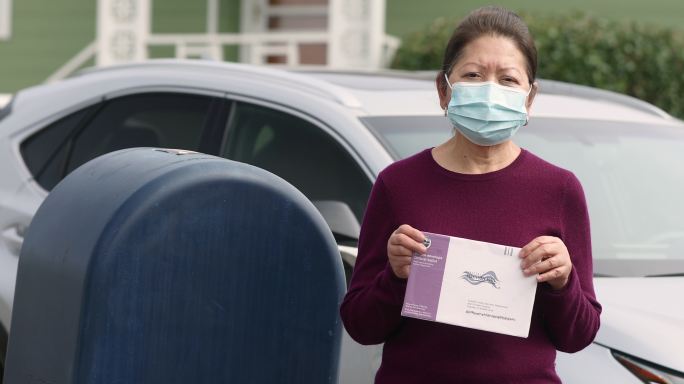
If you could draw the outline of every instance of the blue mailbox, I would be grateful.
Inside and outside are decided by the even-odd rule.
[[[192,152],[137,147],[108,154],[83,165],[59,184],[40,207],[27,233],[20,259],[5,376],[6,384],[261,383],[336,383],[342,327],[337,312],[345,290],[343,269],[335,241],[322,217],[301,193],[279,177],[252,166]]]

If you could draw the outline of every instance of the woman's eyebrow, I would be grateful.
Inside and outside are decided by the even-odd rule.
[[[485,65],[474,62],[467,62],[454,69],[459,70],[469,65],[475,66],[479,68],[488,68]],[[522,73],[517,67],[513,66],[507,66],[509,67],[500,68],[499,67],[498,72],[504,72],[502,71],[512,70],[522,74]]]
[[[480,68],[485,68],[485,66],[478,63],[472,62],[468,62],[461,65],[456,69],[462,69],[462,68],[467,66],[470,65],[476,66]]]
[[[511,70],[515,71],[521,74],[523,73],[516,67],[510,66],[512,67],[508,67],[500,68],[499,71],[501,72]]]

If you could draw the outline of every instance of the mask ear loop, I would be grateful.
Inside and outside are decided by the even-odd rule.
[[[453,87],[450,83],[446,72],[445,71],[444,76],[445,80],[448,87],[453,91]],[[448,108],[444,108],[444,116],[447,116],[447,112]]]
[[[449,81],[448,77],[445,71],[444,75],[446,83],[447,84],[449,88],[453,90],[453,87]]]
[[[533,88],[533,84],[530,84],[530,86],[525,99],[525,103],[527,104],[527,101],[531,92]],[[527,112],[526,115],[526,120],[523,126],[527,126],[529,122],[529,112]],[[527,111],[527,106],[525,106],[525,107]]]

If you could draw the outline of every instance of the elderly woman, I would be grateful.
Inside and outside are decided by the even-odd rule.
[[[446,47],[442,69],[435,80],[440,102],[454,129],[454,136],[446,142],[391,165],[379,175],[369,200],[361,231],[358,258],[349,289],[341,308],[342,319],[349,334],[361,344],[385,343],[381,365],[375,383],[561,383],[554,369],[556,351],[573,352],[581,350],[592,342],[599,327],[600,306],[595,297],[592,281],[592,263],[589,221],[582,186],[572,173],[548,163],[517,145],[511,140],[517,130],[526,124],[538,87],[535,79],[537,64],[536,48],[526,25],[517,15],[503,8],[485,7],[474,11],[458,25]],[[536,275],[538,285],[528,338],[521,338],[410,318],[401,317],[401,311],[413,252],[426,253],[422,231],[521,247],[521,274]]]

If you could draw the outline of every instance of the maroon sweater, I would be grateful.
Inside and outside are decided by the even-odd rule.
[[[449,171],[437,164],[429,149],[408,158],[394,163],[381,172],[373,188],[366,211],[360,236],[358,257],[348,292],[341,307],[341,316],[348,333],[358,342],[364,344],[385,343],[381,366],[376,376],[376,383],[561,383],[554,369],[556,351],[573,352],[581,350],[592,342],[599,327],[600,306],[595,297],[592,280],[592,263],[589,222],[583,190],[577,178],[570,172],[552,165],[524,150],[512,164],[498,171],[482,174],[462,174]],[[538,285],[528,339],[515,337],[400,316],[407,281],[396,277],[388,264],[386,246],[389,235],[402,224],[408,224],[423,231],[519,247],[542,235],[556,236],[563,240],[569,251],[573,265],[569,281],[563,289],[555,291],[545,282]]]

